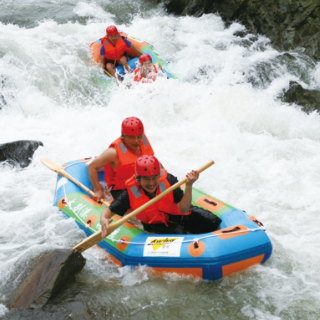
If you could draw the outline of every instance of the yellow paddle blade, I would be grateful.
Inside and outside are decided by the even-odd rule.
[[[62,175],[63,176],[73,182],[81,188],[87,192],[92,196],[94,196],[94,192],[80,182],[72,176],[67,172],[64,169],[61,165],[52,160],[48,158],[45,158],[41,159],[41,162],[50,169],[55,172]],[[110,204],[106,201],[103,199],[101,199],[100,202],[101,203],[108,207]]]
[[[64,170],[62,166],[54,161],[48,158],[45,158],[41,159],[41,162],[46,166],[53,171],[57,173],[60,173],[61,170]]]

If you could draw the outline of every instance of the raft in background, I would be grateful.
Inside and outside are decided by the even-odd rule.
[[[156,51],[152,45],[145,41],[138,39],[127,34],[123,32],[119,32],[120,36],[128,40],[137,48],[142,52],[151,56],[153,65],[157,63],[161,65],[163,73],[166,73],[168,79],[172,78],[175,79],[177,78],[170,72],[168,68],[168,64]],[[90,44],[90,49],[92,53],[92,57],[95,62],[99,63],[100,55],[101,39],[100,39]],[[131,69],[134,70],[138,63],[138,58],[136,53],[132,49],[128,48],[127,51],[128,54],[134,58],[127,61]],[[122,65],[115,67],[115,68],[120,75],[125,75],[124,69]],[[108,75],[105,80],[112,80],[107,73],[104,74]]]
[[[216,280],[235,272],[243,270],[255,264],[267,262],[272,252],[272,244],[261,223],[252,216],[198,190],[193,187],[193,194],[192,203],[211,211],[222,219],[220,230],[203,234],[191,234],[183,235],[169,234],[165,235],[149,234],[128,222],[117,229],[106,238],[97,244],[107,252],[109,257],[119,266],[126,266],[137,267],[144,264],[155,272],[173,272],[183,275],[190,275],[209,280]],[[84,230],[87,236],[101,230],[100,215],[105,208],[94,201],[84,190],[62,176],[58,174],[54,203],[67,217],[74,218],[80,228]],[[90,189],[92,188],[87,169],[88,158],[69,162],[63,166],[64,170]],[[101,183],[105,183],[103,169],[99,173],[99,179]],[[121,216],[115,215],[112,220],[119,220]]]

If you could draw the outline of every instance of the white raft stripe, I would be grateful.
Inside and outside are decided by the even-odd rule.
[[[59,181],[57,185],[57,189],[56,187],[57,190],[64,185],[68,183],[68,179],[64,177],[62,177]]]

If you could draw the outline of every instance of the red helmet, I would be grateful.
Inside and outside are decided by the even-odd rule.
[[[137,136],[144,133],[144,127],[140,119],[139,119],[135,117],[127,117],[129,118],[124,119],[122,123],[122,129],[121,131],[123,135],[136,136]]]
[[[136,176],[152,176],[156,175],[160,173],[160,164],[157,158],[151,155],[144,155],[139,157],[136,161],[135,166],[135,170]]]
[[[108,37],[110,35],[114,35],[118,34],[118,30],[117,30],[116,26],[112,25],[110,27],[109,25],[106,29],[106,33]]]
[[[144,54],[139,57],[139,62],[142,64],[147,61],[150,60],[152,61],[152,59],[150,55],[148,54]]]

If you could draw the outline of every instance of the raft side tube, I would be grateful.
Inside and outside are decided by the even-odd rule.
[[[199,199],[207,199],[217,203],[214,207],[218,206],[218,200],[221,206],[216,212],[220,212],[221,224],[221,229],[210,233],[181,235],[177,234],[149,234],[127,222],[116,230],[107,238],[99,242],[99,246],[105,250],[118,265],[136,267],[143,265],[153,268],[156,272],[176,272],[180,274],[188,274],[210,280],[215,280],[235,272],[243,270],[256,263],[264,263],[271,256],[272,250],[271,242],[265,231],[259,228],[258,224],[250,219],[248,214],[229,205],[196,189],[193,189],[193,197],[192,201],[195,205]],[[72,182],[58,174],[54,204],[67,216],[74,218],[79,226],[88,236],[100,229],[99,219],[104,207],[93,201],[86,192]],[[66,171],[86,186],[93,189],[88,175],[86,162],[82,160],[72,161],[64,165]],[[165,250],[159,254],[158,248],[162,247],[162,242],[167,238],[178,246],[174,256],[165,255]],[[145,251],[148,238],[159,239],[155,243],[158,247]],[[199,250],[195,249],[193,242],[199,238]],[[99,171],[99,179],[104,182],[104,171]],[[115,215],[113,220],[119,220],[119,216]],[[126,241],[121,243],[116,242],[121,239]],[[85,227],[90,219],[89,228]],[[183,239],[179,245],[177,239]],[[67,202],[63,203],[64,198],[67,198]],[[201,204],[206,205],[206,200]]]

